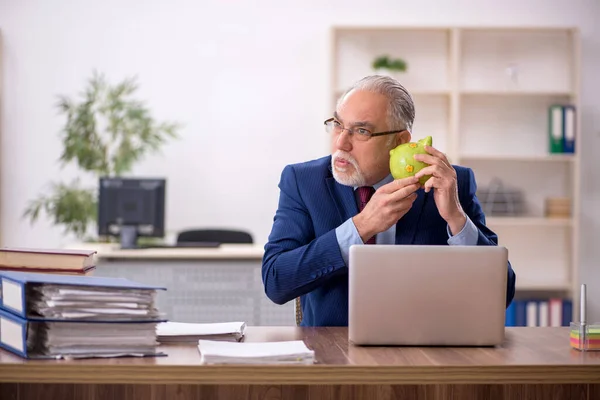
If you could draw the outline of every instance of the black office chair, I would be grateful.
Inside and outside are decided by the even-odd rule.
[[[247,232],[237,230],[217,229],[197,229],[195,230],[188,230],[180,232],[177,237],[177,243],[184,243],[188,242],[193,243],[211,242],[220,243],[249,244],[253,244],[253,238],[251,234]]]

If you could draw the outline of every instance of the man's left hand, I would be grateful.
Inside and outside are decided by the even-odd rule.
[[[428,154],[415,154],[414,159],[429,164],[415,175],[418,178],[428,175],[432,175],[424,185],[425,192],[429,192],[434,187],[433,195],[435,203],[441,216],[448,224],[452,235],[458,234],[463,228],[466,222],[466,215],[463,210],[458,197],[457,182],[457,177],[456,172],[447,158],[445,154],[430,146],[424,146]]]

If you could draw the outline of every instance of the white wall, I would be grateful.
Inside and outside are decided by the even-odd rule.
[[[2,38],[1,141],[1,181],[0,226],[3,245],[56,246],[72,241],[47,221],[31,226],[20,218],[27,201],[37,195],[52,180],[69,180],[77,175],[73,169],[60,170],[57,162],[61,148],[58,133],[63,121],[52,108],[57,94],[75,94],[94,68],[105,72],[112,82],[137,73],[143,96],[159,118],[178,120],[186,124],[181,139],[165,147],[162,154],[147,159],[135,168],[135,175],[168,176],[167,226],[172,232],[189,226],[222,225],[249,229],[260,243],[266,241],[277,202],[279,173],[285,164],[321,156],[328,152],[321,122],[328,113],[328,28],[333,24],[555,25],[580,27],[582,35],[583,71],[582,106],[584,141],[584,177],[592,183],[584,185],[582,275],[599,294],[600,283],[600,250],[596,238],[600,232],[600,161],[591,158],[600,146],[600,34],[600,3],[594,0],[563,1],[557,0],[416,1],[372,0],[367,3],[355,0],[239,1],[207,0],[137,1],[0,0],[0,33]],[[600,295],[590,307],[600,320]]]

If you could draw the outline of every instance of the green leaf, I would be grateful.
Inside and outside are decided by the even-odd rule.
[[[48,195],[41,195],[29,202],[23,214],[23,218],[28,218],[32,224],[39,219],[42,213],[47,214],[55,224],[64,226],[64,233],[71,233],[80,238],[86,234],[90,226],[96,222],[97,214],[97,197],[96,190],[87,188],[81,188],[76,180],[75,182],[70,185],[52,183]]]
[[[392,59],[387,55],[377,57],[372,63],[372,68],[376,70],[379,69],[386,68],[391,70],[402,71],[406,71],[407,67],[407,63],[402,59],[398,58],[396,59]]]

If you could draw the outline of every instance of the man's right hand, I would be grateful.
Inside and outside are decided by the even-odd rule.
[[[410,209],[417,196],[416,192],[421,186],[417,177],[410,177],[402,179],[395,180],[379,188],[373,195],[363,210],[352,219],[364,243],[373,236],[388,229],[406,214]]]

